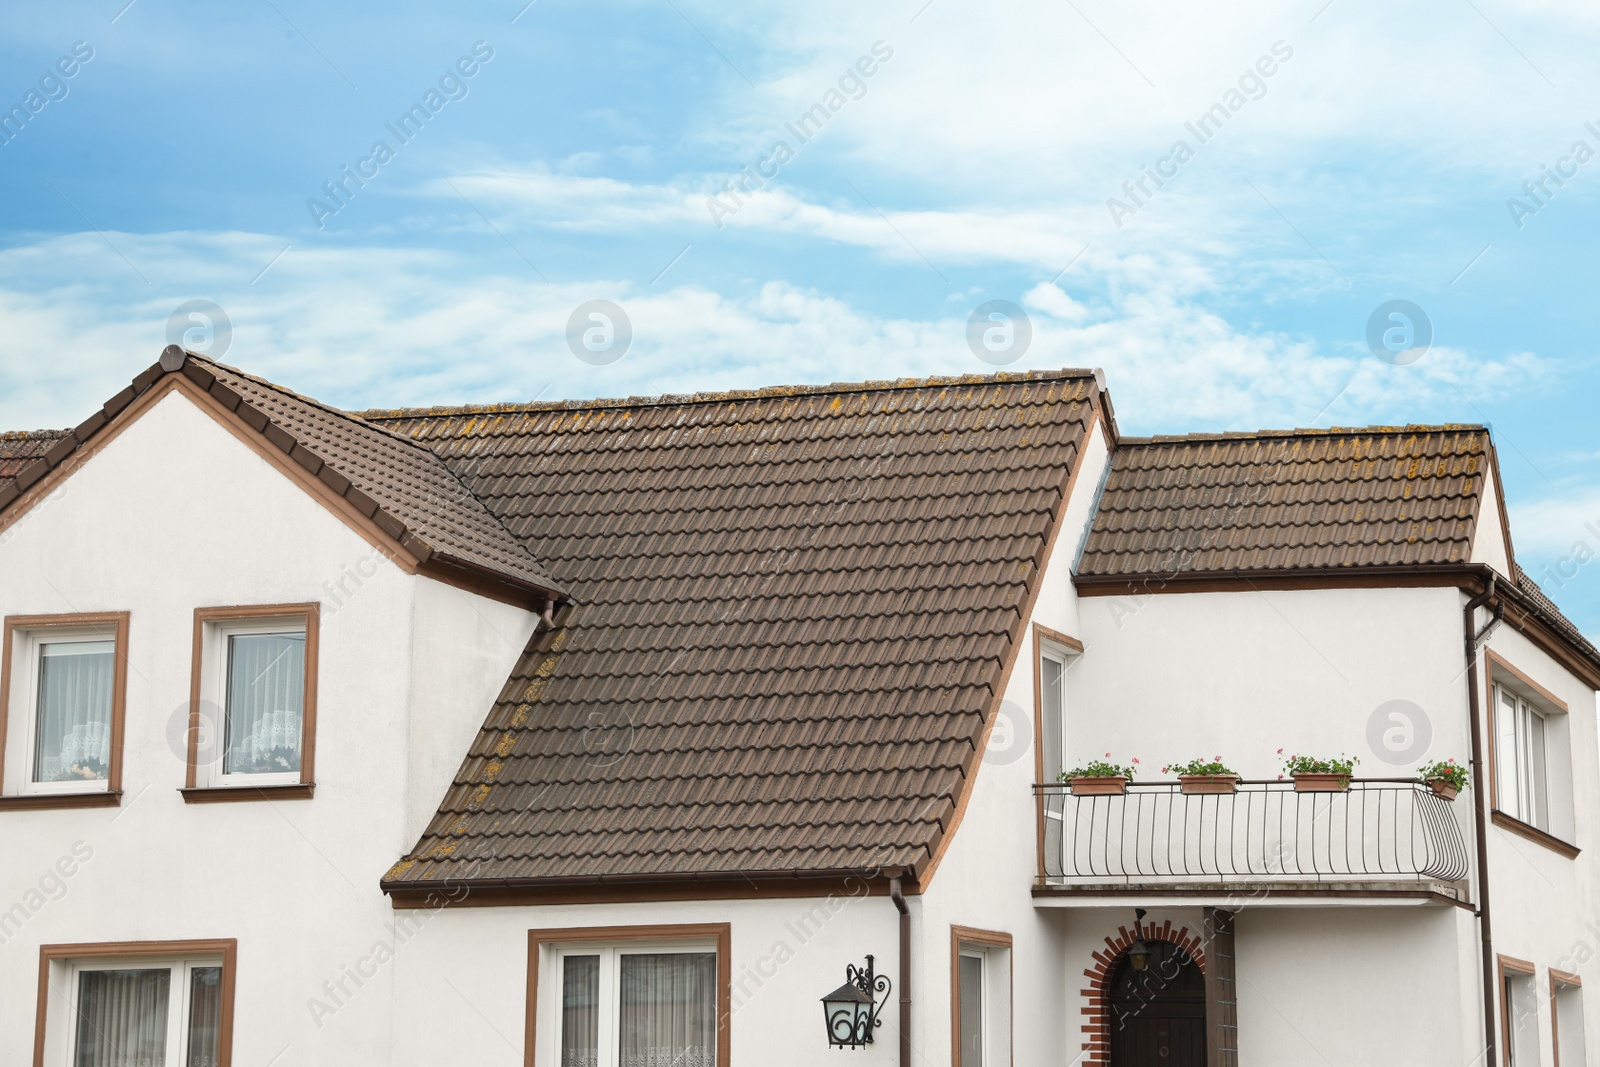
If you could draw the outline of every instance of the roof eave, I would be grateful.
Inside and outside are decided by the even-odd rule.
[[[1467,563],[1232,570],[1175,573],[1159,572],[1073,576],[1079,596],[1151,595],[1190,592],[1258,591],[1268,589],[1304,589],[1358,586],[1373,588],[1400,587],[1454,586],[1472,595],[1485,591],[1492,575],[1499,595],[1515,604],[1523,619],[1533,619],[1540,627],[1538,643],[1593,688],[1600,691],[1600,650],[1576,640],[1533,599],[1516,587],[1515,579],[1482,562]]]

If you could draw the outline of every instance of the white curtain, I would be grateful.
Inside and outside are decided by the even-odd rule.
[[[171,972],[167,967],[156,969],[88,971],[80,972],[74,1067],[165,1067],[166,1045]]]
[[[621,958],[620,1043],[620,1067],[715,1067],[717,1027],[716,958],[714,953],[622,954]]]
[[[296,772],[300,771],[305,677],[305,634],[235,634],[228,637],[227,719],[225,734],[225,773],[235,774]]]
[[[188,1029],[188,1042],[185,1067],[218,1067],[220,1061],[221,967],[196,967],[191,969],[191,1002]]]
[[[105,780],[108,776],[115,647],[112,641],[51,642],[40,647],[34,775],[36,783],[80,780]]]
[[[561,1067],[598,1067],[599,1016],[599,983],[600,957],[596,955],[578,956],[564,956],[561,1037]]]

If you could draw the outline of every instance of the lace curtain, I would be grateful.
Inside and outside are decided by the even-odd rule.
[[[79,975],[74,1067],[165,1067],[169,1062],[167,1045],[173,969],[165,966],[157,968],[82,971]],[[190,1004],[183,1067],[218,1067],[221,1008],[221,967],[190,967]],[[175,973],[184,974],[181,965]]]
[[[617,1046],[614,1061],[608,1056],[607,1067],[715,1067],[717,1029],[716,1002],[716,957],[714,953],[630,953],[604,950],[621,974],[605,970],[620,983],[620,1000],[616,1007]],[[600,1067],[601,954],[563,956],[560,1067]]]
[[[107,779],[109,766],[114,656],[114,642],[108,641],[51,642],[40,647],[35,754],[33,771],[35,782]]]
[[[237,774],[298,772],[300,768],[305,678],[305,634],[288,634],[235,634],[228,637],[228,665],[224,773]]]
[[[185,1067],[217,1067],[220,1062],[221,967],[194,967],[191,971],[191,1001]]]
[[[596,955],[583,956],[569,955],[564,958],[561,1043],[561,1067],[598,1067],[599,968],[601,958]]]
[[[621,958],[620,1043],[620,1067],[714,1067],[716,1046],[716,957],[714,953],[622,954]]]
[[[79,976],[79,988],[74,1067],[162,1067],[166,1062],[167,1018],[172,970],[165,967],[157,969],[83,971]]]

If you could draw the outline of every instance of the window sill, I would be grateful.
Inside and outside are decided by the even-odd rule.
[[[1581,853],[1578,847],[1498,810],[1493,810],[1491,814],[1491,820],[1495,825],[1543,846],[1569,859],[1574,859]]]
[[[103,807],[120,806],[122,790],[75,793],[46,793],[0,796],[0,811]]]
[[[203,787],[184,788],[179,790],[186,803],[208,803],[311,799],[314,791],[314,783],[269,786]]]

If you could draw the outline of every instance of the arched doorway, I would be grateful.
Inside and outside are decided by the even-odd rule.
[[[1111,1067],[1206,1067],[1205,981],[1200,967],[1181,946],[1163,941],[1147,941],[1151,954],[1145,969],[1135,969],[1126,953],[1118,960],[1110,991]]]

